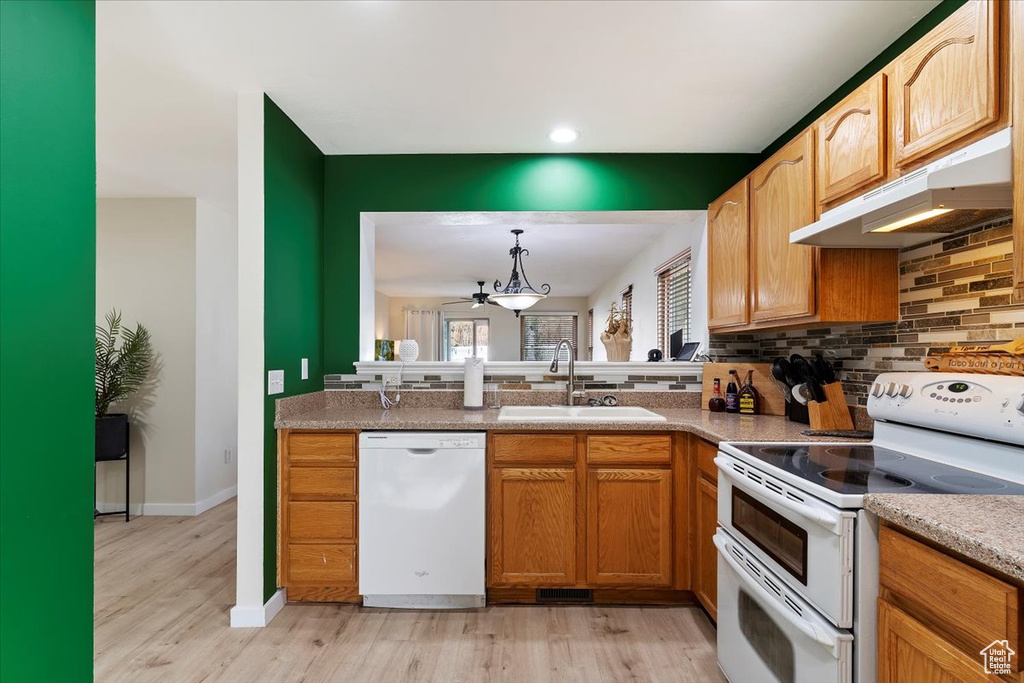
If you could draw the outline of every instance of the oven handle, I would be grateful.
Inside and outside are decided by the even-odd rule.
[[[816,523],[837,535],[841,535],[843,518],[842,514],[830,514],[826,511],[822,510],[791,500],[764,487],[759,487],[753,492],[779,506]],[[750,491],[749,485],[744,486],[746,482],[745,478],[738,476],[729,466],[729,461],[721,456],[716,456],[714,461],[720,472],[741,488]]]
[[[807,621],[786,610],[778,609],[777,603],[766,590],[763,586],[754,581],[728,551],[727,544],[720,532],[713,536],[714,543],[718,549],[720,555],[730,566],[747,588],[757,594],[763,596],[765,602],[772,606],[772,611],[781,617],[806,636],[813,640],[832,653],[833,657],[839,659],[839,641],[817,625]]]

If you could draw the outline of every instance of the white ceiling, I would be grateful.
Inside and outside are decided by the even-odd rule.
[[[235,200],[235,96],[238,91],[265,90],[325,152],[331,154],[604,151],[609,152],[760,151],[934,6],[938,0],[728,1],[636,2],[335,2],[223,1],[189,2],[100,0],[97,4],[97,137],[98,191],[101,196],[193,195],[233,207]],[[558,148],[544,136],[557,123],[571,123],[582,131],[579,142]]]
[[[525,229],[519,243],[531,253],[523,258],[524,269],[533,287],[550,284],[552,297],[586,297],[672,227],[683,229],[702,216],[700,211],[666,211],[662,212],[507,212],[485,213],[379,213],[365,214],[375,225],[375,289],[389,296],[414,297],[467,297],[478,290],[477,280],[485,281],[484,291],[493,293],[496,278],[506,285],[513,262],[508,252],[514,245],[513,227]]]

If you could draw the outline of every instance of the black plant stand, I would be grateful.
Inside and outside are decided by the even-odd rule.
[[[125,441],[125,450],[122,456],[118,458],[105,458],[102,460],[106,462],[117,461],[123,461],[125,464],[125,501],[125,511],[99,512],[96,503],[96,485],[97,465],[101,460],[97,458],[94,463],[94,519],[98,517],[124,514],[126,524],[130,521],[129,511],[130,509],[130,423],[126,424]]]

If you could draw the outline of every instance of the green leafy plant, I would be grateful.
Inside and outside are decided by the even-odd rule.
[[[122,327],[120,312],[114,309],[105,315],[106,326],[96,325],[96,341],[95,414],[97,418],[105,416],[112,404],[127,399],[143,385],[150,371],[153,354],[149,331],[143,326],[137,323],[135,331]]]

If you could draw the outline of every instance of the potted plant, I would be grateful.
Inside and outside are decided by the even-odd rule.
[[[106,326],[96,325],[96,336],[95,417],[96,421],[95,448],[95,460],[115,460],[121,458],[127,450],[128,428],[128,415],[124,413],[108,413],[111,405],[126,400],[141,387],[148,375],[152,361],[152,347],[148,330],[139,323],[134,331],[121,327],[121,313],[112,309],[105,317]]]

